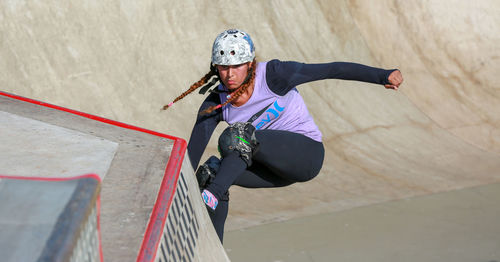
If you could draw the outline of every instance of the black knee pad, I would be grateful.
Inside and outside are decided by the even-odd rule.
[[[259,144],[256,138],[255,133],[255,127],[251,123],[245,122],[238,122],[231,125],[223,131],[218,141],[220,154],[223,158],[231,153],[235,151],[239,153],[240,157],[247,163],[247,167],[251,165],[253,156],[258,149]]]

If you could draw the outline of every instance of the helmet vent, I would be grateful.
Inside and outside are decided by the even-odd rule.
[[[222,49],[220,52],[221,55],[224,55],[224,51]]]
[[[233,49],[230,53],[231,55],[235,55],[235,51]]]

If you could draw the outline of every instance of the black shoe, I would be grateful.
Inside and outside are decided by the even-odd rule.
[[[217,172],[218,172],[220,165],[220,161],[217,157],[213,156],[211,156],[204,164],[200,166],[196,172],[196,177],[199,185],[200,191],[201,191],[208,186],[215,177]]]

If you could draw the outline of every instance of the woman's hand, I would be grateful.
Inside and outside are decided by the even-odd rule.
[[[403,78],[401,72],[398,70],[396,70],[391,73],[388,78],[389,84],[383,85],[386,87],[384,88],[398,90],[399,86],[402,84],[403,80]]]

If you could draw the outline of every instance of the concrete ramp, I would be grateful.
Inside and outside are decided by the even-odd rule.
[[[40,177],[47,180],[70,178],[79,174],[92,173],[102,181],[100,228],[101,232],[104,261],[132,261],[136,258],[140,261],[225,261],[227,257],[212,226],[200,197],[196,181],[189,161],[186,157],[186,143],[181,139],[76,111],[6,93],[0,92],[0,174],[9,176],[9,184],[17,183],[15,178]],[[50,196],[60,190],[65,191],[65,185],[57,186],[51,185],[58,189],[47,193],[48,200],[42,204],[33,203],[46,214],[48,209],[65,209],[64,197]],[[47,182],[40,182],[30,185],[35,191],[25,190],[28,198],[46,197],[42,191]],[[2,257],[12,249],[2,240]],[[9,235],[18,233],[21,240],[23,233],[11,229]],[[12,201],[17,202],[24,200],[15,195]],[[1,188],[7,188],[4,181]],[[29,214],[30,210],[20,210]]]
[[[50,178],[12,177],[0,176],[0,238],[0,252],[3,262],[14,262],[23,261],[27,262],[72,261],[97,261],[102,260],[100,237],[98,230],[99,220],[99,202],[100,178],[94,175],[88,175],[72,178]]]

